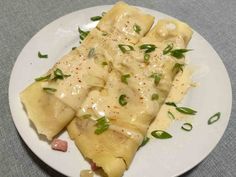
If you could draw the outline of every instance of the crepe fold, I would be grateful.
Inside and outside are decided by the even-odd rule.
[[[103,169],[107,176],[112,177],[118,177],[122,176],[125,170],[128,169],[136,152],[146,135],[147,130],[150,124],[155,118],[161,106],[165,100],[171,88],[176,73],[173,69],[176,63],[184,63],[184,58],[177,59],[169,54],[163,54],[163,51],[169,44],[175,49],[185,48],[192,36],[192,30],[188,25],[180,21],[171,19],[158,20],[157,24],[138,44],[133,45],[134,51],[127,53],[120,53],[119,58],[113,62],[114,69],[109,75],[106,84],[102,90],[97,90],[91,91],[82,105],[80,110],[76,114],[77,118],[72,121],[67,128],[69,134],[85,158],[91,159],[97,166]],[[95,133],[97,120],[105,115],[109,121],[109,129],[98,135]],[[145,51],[140,48],[141,45],[151,45],[158,47],[153,52],[149,53],[150,56],[149,63],[144,62]],[[119,96],[125,94],[127,101],[126,106],[119,104]],[[130,73],[128,84],[121,81],[121,75]],[[157,100],[153,100],[152,95],[156,93],[160,96]],[[161,77],[157,84],[155,80],[156,76]],[[89,115],[89,118],[85,118],[85,115]]]
[[[137,43],[151,27],[154,21],[154,17],[147,15],[135,8],[131,7],[124,3],[119,2],[105,15],[96,28],[92,29],[81,45],[81,46],[70,52],[60,59],[44,76],[50,75],[49,79],[41,81],[40,84],[38,82],[34,82],[21,93],[20,97],[30,120],[32,121],[38,133],[46,136],[50,140],[62,130],[74,117],[76,111],[81,108],[81,105],[87,96],[90,90],[98,90],[105,85],[107,77],[112,68],[112,63],[117,57],[118,44],[127,43]],[[133,26],[127,24],[128,22],[133,20],[138,20],[140,26],[144,29],[142,33],[138,34],[132,32]],[[56,124],[54,119],[56,116],[51,117],[59,112],[63,115],[64,107],[74,113],[68,114],[64,117],[60,115],[60,120]],[[63,75],[68,76],[61,79],[55,79],[55,73],[58,69],[62,71]],[[55,91],[48,93],[42,93],[43,88],[51,88]],[[104,28],[102,27],[109,23],[109,28]],[[47,103],[53,98],[53,102]],[[54,105],[63,105],[56,107]],[[143,21],[140,19],[146,19]],[[45,116],[41,116],[42,113]],[[40,98],[43,96],[44,99]]]

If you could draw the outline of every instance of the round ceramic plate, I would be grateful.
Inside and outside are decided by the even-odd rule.
[[[230,116],[232,99],[232,92],[229,78],[226,70],[220,58],[211,46],[201,35],[194,31],[192,39],[188,47],[195,50],[188,53],[189,63],[195,66],[196,70],[194,76],[194,80],[198,82],[198,87],[191,89],[182,104],[194,108],[198,111],[197,115],[193,117],[193,130],[190,132],[186,132],[181,129],[182,121],[176,121],[167,131],[173,135],[173,139],[163,140],[159,140],[153,139],[145,146],[138,151],[128,171],[125,172],[124,176],[131,177],[154,177],[158,176],[167,177],[180,175],[193,167],[203,160],[213,149],[219,141],[225,131]],[[38,32],[27,44],[23,49],[17,59],[11,74],[9,89],[9,99],[13,120],[18,131],[25,142],[34,153],[47,164],[56,170],[68,176],[79,176],[81,170],[90,168],[88,163],[84,159],[65,131],[59,137],[67,140],[69,144],[68,152],[64,153],[52,150],[49,144],[39,139],[38,135],[32,127],[22,106],[19,96],[21,91],[34,81],[34,79],[47,71],[61,56],[70,51],[72,47],[79,45],[78,25],[83,29],[89,30],[96,26],[96,22],[91,22],[89,17],[99,15],[103,12],[111,8],[113,6],[106,5],[89,8],[77,11],[60,18],[51,23]],[[159,19],[162,18],[173,18],[160,12],[144,8],[140,8]],[[221,112],[221,119],[214,124],[207,125],[208,118],[216,112]],[[37,55],[38,51],[48,54],[49,59],[39,59]]]

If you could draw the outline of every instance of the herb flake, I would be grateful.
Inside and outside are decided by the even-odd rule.
[[[152,131],[151,134],[153,137],[160,139],[167,139],[172,138],[172,135],[162,130],[154,130],[156,131]]]
[[[102,117],[98,119],[96,124],[94,125],[98,128],[95,129],[95,134],[99,135],[100,134],[107,130],[109,127],[109,122],[106,118],[105,116],[103,117]]]
[[[220,119],[221,114],[222,113],[218,112],[216,113],[208,119],[208,125],[210,125],[214,123]]]

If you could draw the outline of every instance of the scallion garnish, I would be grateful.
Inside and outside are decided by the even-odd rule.
[[[35,77],[35,81],[46,81],[50,79],[51,75],[50,73],[49,75],[36,78]]]
[[[157,48],[154,44],[144,44],[138,47],[146,52],[144,53],[149,53],[153,51]]]
[[[168,113],[169,118],[174,119],[175,119],[175,117],[172,112],[168,111],[167,113]]]
[[[95,131],[95,134],[99,134],[98,135],[104,132],[105,131],[109,128],[109,122],[106,118],[105,116],[103,117],[102,117],[98,119],[96,124],[94,125],[97,127]]]
[[[184,53],[185,53],[192,50],[193,49],[173,49],[173,44],[168,44],[167,46],[163,51],[163,53],[164,55],[169,54],[174,57],[178,59],[182,58],[184,57]]]
[[[133,25],[133,29],[136,33],[140,34],[141,28],[139,25],[135,24]]]
[[[127,99],[126,101],[127,96],[125,94],[121,94],[123,95],[120,95],[119,99],[119,103],[121,106],[125,106],[127,103]]]
[[[169,106],[171,106],[175,107],[178,112],[185,114],[192,115],[194,115],[198,112],[190,108],[184,107],[179,107],[173,102],[166,102],[165,104]]]
[[[145,145],[149,142],[150,138],[148,137],[144,137],[144,138],[140,146],[139,147],[139,148]]]
[[[154,73],[149,77],[154,78],[154,84],[157,86],[159,83],[161,79],[162,74],[161,76],[161,74]]]
[[[102,63],[103,66],[105,66],[109,64],[105,61],[103,62]]]
[[[218,112],[212,116],[208,119],[208,125],[212,124],[219,120],[221,115],[221,114],[222,113]]]
[[[149,63],[150,55],[147,53],[145,53],[144,56],[144,61],[145,63]]]
[[[194,115],[198,112],[190,108],[184,107],[176,107],[176,110],[181,113],[190,115]]]
[[[90,58],[94,57],[95,53],[95,48],[91,48],[89,51],[88,56],[88,58]]]
[[[191,51],[191,49],[175,49],[170,51],[170,55],[178,59],[183,58],[184,57],[184,53],[189,52],[187,51]]]
[[[177,107],[177,105],[173,102],[166,102],[165,104],[169,106],[172,106]]]
[[[46,54],[41,54],[40,50],[38,53],[38,57],[41,58],[48,58],[48,55]]]
[[[130,45],[120,44],[118,46],[123,53],[126,53],[130,51],[134,51],[134,50],[133,46]]]
[[[181,128],[186,131],[191,131],[193,127],[192,124],[188,123],[184,123]]]
[[[49,93],[52,92],[56,92],[58,90],[54,88],[44,87],[43,86],[43,90],[49,92]]]
[[[54,71],[54,76],[53,80],[57,80],[58,79],[63,80],[63,79],[71,76],[72,75],[67,75],[63,74],[62,70],[58,68]]]
[[[166,48],[163,50],[163,54],[165,55],[169,53],[173,48],[173,43],[169,44],[168,44]]]
[[[176,63],[173,68],[172,71],[175,71],[177,73],[180,71],[184,72],[183,71],[184,64]]]
[[[128,83],[127,79],[130,78],[130,74],[124,74],[126,75],[121,75],[121,82],[126,83],[124,84],[128,84]]]
[[[78,47],[72,47],[72,50],[74,50]]]
[[[98,21],[102,19],[102,16],[93,16],[95,17],[91,17],[90,20],[93,21]]]
[[[79,28],[78,29],[78,30],[80,34],[80,39],[83,40],[87,37],[86,36],[91,32],[89,31],[84,31]]]
[[[168,133],[162,130],[154,130],[156,131],[152,131],[151,134],[153,137],[160,139],[166,139],[173,138],[171,137],[173,136]]]
[[[153,95],[152,93],[151,100],[158,100],[159,99],[159,95],[155,93]]]

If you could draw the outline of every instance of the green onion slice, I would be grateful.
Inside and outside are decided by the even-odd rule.
[[[63,74],[62,70],[58,68],[54,71],[54,76],[53,80],[57,80],[58,79],[63,80],[63,79],[71,76],[72,75],[67,75]]]
[[[172,112],[168,111],[167,113],[168,113],[169,118],[174,119],[175,119],[175,117]]]
[[[159,99],[159,95],[155,93],[153,95],[152,93],[151,100],[158,100]]]
[[[212,116],[208,119],[208,125],[210,125],[214,123],[220,119],[221,114],[222,113],[218,112]]]
[[[130,74],[124,74],[126,75],[121,75],[121,82],[122,82],[128,85],[128,83],[127,79],[130,78]]]
[[[140,46],[139,47],[139,48],[144,50],[146,52],[144,53],[149,53],[153,51],[157,48],[154,44],[144,44]]]
[[[43,86],[43,90],[49,92],[49,93],[52,92],[56,92],[58,90],[54,88],[44,87]]]
[[[48,55],[46,54],[41,54],[40,50],[38,53],[38,57],[41,58],[48,58]]]
[[[35,77],[35,81],[46,81],[50,79],[51,75],[50,73],[49,75],[36,78]]]
[[[95,53],[95,48],[91,48],[89,51],[88,56],[88,58],[90,58],[94,57]]]
[[[96,124],[94,125],[98,128],[95,129],[95,134],[99,134],[98,135],[102,133],[108,129],[109,127],[109,122],[106,118],[105,116],[103,117],[102,117],[98,119]]]
[[[162,130],[154,130],[156,131],[152,131],[151,134],[153,137],[160,139],[166,139],[173,138],[171,137],[173,136],[168,133]]]
[[[184,57],[184,53],[185,53],[192,50],[193,49],[175,49],[170,51],[170,55],[178,59],[183,58]]]
[[[169,44],[167,46],[163,51],[163,55],[165,55],[169,53],[173,48],[173,43]]]
[[[185,64],[176,63],[173,68],[172,71],[175,71],[173,72],[178,73],[180,71],[184,72],[183,71],[183,66],[184,68]]]
[[[144,137],[144,138],[140,146],[139,147],[139,148],[145,145],[149,142],[150,138],[148,137]]]
[[[191,131],[193,127],[192,124],[188,123],[184,123],[181,128],[186,131]]]
[[[120,95],[119,99],[119,103],[121,106],[125,106],[127,103],[127,99],[126,101],[127,96],[125,94],[121,94],[123,95]]]
[[[157,86],[159,83],[161,79],[162,74],[161,76],[161,74],[154,73],[149,77],[154,78],[154,84]]]
[[[74,50],[78,47],[72,47],[72,50]]]
[[[149,63],[150,55],[147,53],[145,53],[144,56],[144,61],[145,63]]]
[[[133,30],[138,34],[140,34],[141,28],[139,25],[135,24],[133,26]]]
[[[190,108],[184,107],[176,107],[176,110],[181,113],[190,115],[194,115],[198,112]]]
[[[120,44],[118,46],[123,53],[126,53],[130,51],[134,51],[134,50],[133,46],[130,45]]]
[[[95,17],[91,17],[90,20],[93,21],[98,21],[102,19],[102,16],[93,16]]]
[[[78,29],[78,30],[80,34],[80,39],[83,40],[87,37],[86,36],[91,32],[89,31],[84,31],[79,28]]]
[[[166,102],[165,104],[169,106],[172,106],[177,107],[177,105],[173,102]]]

